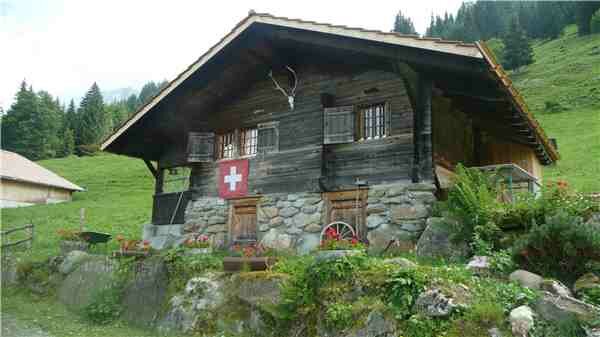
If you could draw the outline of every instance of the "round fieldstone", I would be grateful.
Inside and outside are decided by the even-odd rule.
[[[279,211],[279,215],[283,217],[288,218],[293,216],[298,213],[299,213],[299,210],[297,208],[293,207],[285,207]]]

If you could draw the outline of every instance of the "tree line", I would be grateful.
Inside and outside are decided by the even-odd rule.
[[[552,39],[558,37],[567,24],[577,24],[579,36],[592,33],[594,24],[600,26],[600,12],[594,16],[595,12],[600,10],[600,2],[586,1],[574,2],[570,1],[479,1],[473,2],[463,2],[456,14],[432,15],[424,36],[469,42],[481,40],[493,40],[494,50],[505,68],[514,69],[532,62],[533,58],[529,39]],[[408,34],[415,34],[413,22],[399,12],[396,17],[393,31]]]
[[[0,108],[1,120],[2,149],[18,153],[32,160],[37,160],[67,156],[73,154],[82,155],[97,151],[99,143],[108,135],[128,119],[140,106],[144,104],[161,90],[168,83],[164,81],[157,83],[151,81],[145,84],[137,95],[133,94],[126,98],[105,103],[99,86],[95,83],[89,88],[77,107],[72,99],[66,107],[57,97],[54,97],[46,91],[34,91],[32,86],[23,81],[15,97],[15,101],[5,113]]]

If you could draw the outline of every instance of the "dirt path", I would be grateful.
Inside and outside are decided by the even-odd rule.
[[[53,337],[51,335],[37,327],[36,327],[29,323],[21,321],[6,313],[1,313],[1,336],[4,337]]]

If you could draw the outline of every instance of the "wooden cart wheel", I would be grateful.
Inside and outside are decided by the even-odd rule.
[[[326,238],[326,234],[327,230],[331,228],[335,229],[339,236],[341,240],[349,240],[356,237],[356,233],[353,227],[347,223],[337,221],[339,222],[333,222],[323,228],[321,232],[320,238],[320,242],[323,243],[325,238]]]

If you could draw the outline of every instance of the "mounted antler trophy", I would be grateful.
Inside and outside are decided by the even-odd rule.
[[[294,81],[293,87],[291,89],[289,94],[287,93],[285,89],[282,88],[274,77],[272,71],[269,72],[269,76],[272,80],[275,85],[275,89],[280,91],[284,94],[283,95],[287,97],[290,108],[292,110],[294,109],[295,91],[297,87],[298,83],[298,80],[296,72],[290,67],[286,65],[286,69],[293,75]]]

